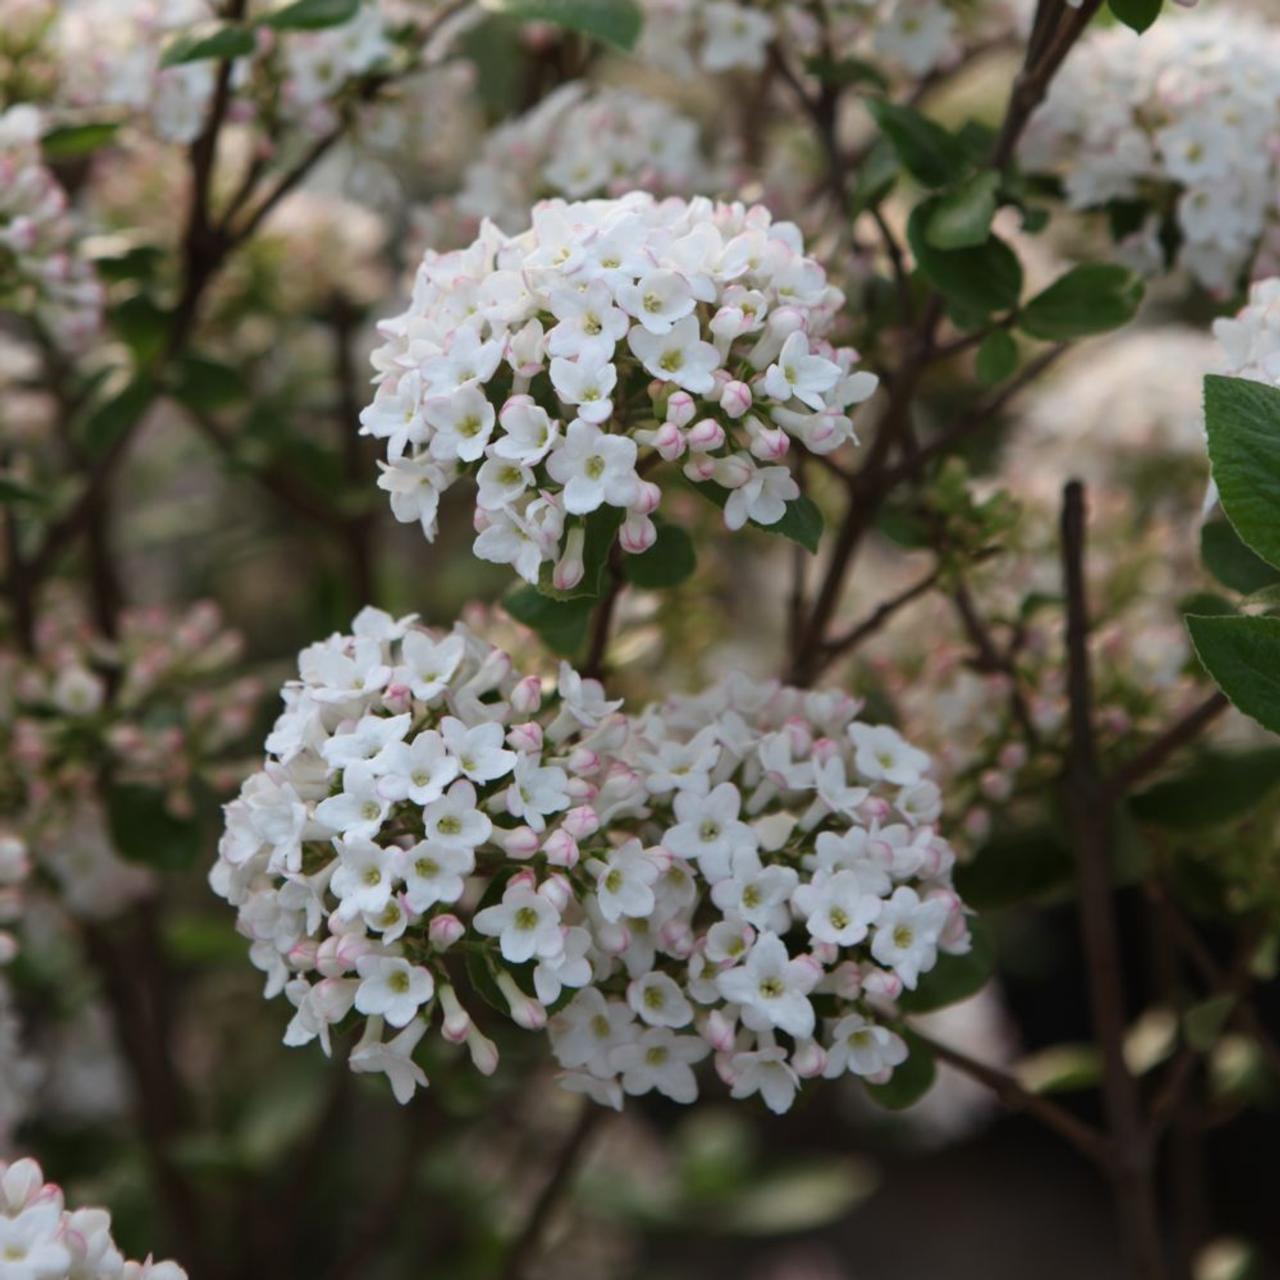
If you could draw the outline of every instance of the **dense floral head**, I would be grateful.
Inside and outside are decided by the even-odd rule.
[[[858,704],[842,694],[808,693],[732,679],[700,697],[674,699],[629,722],[596,684],[562,665],[555,681],[518,675],[509,656],[461,625],[446,635],[366,609],[352,631],[306,649],[268,746],[269,760],[230,806],[212,886],[235,906],[270,996],[284,991],[296,1008],[286,1043],[329,1042],[334,1025],[363,1021],[352,1069],[385,1072],[402,1101],[425,1081],[414,1050],[437,1017],[445,1040],[467,1044],[478,1068],[492,1071],[497,1051],[472,1020],[484,999],[528,1030],[547,1025],[566,1085],[609,1103],[654,1089],[686,1103],[697,1093],[691,1064],[713,1052],[736,1097],[758,1091],[778,1111],[789,1103],[799,1076],[846,1071],[881,1081],[905,1058],[905,1044],[887,1023],[894,999],[948,951],[968,948],[964,913],[950,886],[951,851],[935,830],[940,793],[925,776],[930,761],[891,729],[857,722]]]
[[[581,578],[586,518],[598,511],[619,525],[622,549],[637,554],[653,545],[660,488],[641,476],[654,463],[684,459],[684,475],[723,502],[727,527],[777,523],[800,491],[783,461],[793,438],[813,452],[828,453],[854,437],[848,408],[871,395],[877,379],[858,370],[855,350],[833,347],[826,337],[844,297],[806,255],[796,226],[774,222],[764,207],[629,194],[621,199],[535,205],[530,230],[510,238],[488,223],[469,249],[424,257],[409,310],[379,327],[385,342],[373,355],[379,391],[362,416],[362,432],[386,439],[388,456],[380,481],[399,520],[420,522],[429,540],[435,536],[439,496],[464,473],[478,484],[476,555],[510,565],[530,583],[548,574],[558,588],[574,587]]]
[[[18,105],[0,114],[0,310],[13,310],[35,318],[60,345],[76,349],[99,330],[104,293],[92,269],[79,250],[65,192],[43,162],[40,149],[41,116],[35,108]]]
[[[1176,203],[1168,229],[1154,215],[1124,244],[1129,257],[1162,268],[1170,232],[1176,236],[1178,262],[1209,288],[1229,293],[1266,238],[1277,241],[1277,139],[1280,135],[1280,100],[1273,89],[1280,71],[1280,30],[1247,14],[1225,11],[1181,16],[1171,14],[1140,37],[1123,26],[1092,31],[1071,54],[1030,125],[1021,151],[1025,167],[1060,172],[1070,206],[1085,209],[1144,198],[1155,184]]]
[[[58,1277],[91,1277],[95,1280],[186,1280],[186,1272],[174,1262],[127,1262],[112,1238],[110,1213],[102,1209],[67,1209],[61,1187],[44,1181],[43,1171],[33,1159],[23,1159],[8,1163],[0,1160],[0,1256],[5,1276],[18,1280],[54,1280]]]

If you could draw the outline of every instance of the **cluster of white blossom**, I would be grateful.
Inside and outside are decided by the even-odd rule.
[[[1070,55],[1028,128],[1021,150],[1023,165],[1032,170],[1051,170],[1061,175],[1068,204],[1078,210],[1115,201],[1176,199],[1176,222],[1182,240],[1177,261],[1208,288],[1228,293],[1262,247],[1280,248],[1280,99],[1274,89],[1280,70],[1280,28],[1248,14],[1226,11],[1166,17],[1141,36],[1121,26],[1091,32]],[[1134,261],[1162,262],[1155,215],[1124,247]]]
[[[475,220],[489,218],[510,233],[526,225],[529,208],[541,197],[559,195],[573,200],[640,189],[660,194],[688,194],[715,189],[721,183],[703,154],[699,126],[668,103],[627,88],[609,86],[593,87],[583,81],[572,81],[554,91],[528,112],[496,127],[484,136],[478,156],[466,169],[458,195],[445,202],[455,205],[458,213]]]
[[[285,1043],[330,1042],[330,1029],[354,1011],[366,1021],[349,1065],[357,1072],[384,1072],[402,1101],[426,1080],[412,1053],[436,1015],[446,1041],[466,1044],[478,1070],[493,1071],[498,1053],[463,1007],[448,966],[465,954],[471,976],[481,969],[517,1024],[533,1029],[546,1023],[542,1005],[521,990],[506,965],[532,963],[537,990],[546,1001],[590,980],[582,932],[564,928],[560,916],[573,891],[564,873],[578,858],[578,844],[622,814],[640,811],[645,793],[630,770],[610,768],[612,750],[626,726],[599,686],[562,665],[555,682],[518,674],[510,657],[462,624],[446,635],[368,608],[355,618],[352,635],[336,635],[301,652],[300,680],[285,687],[285,708],[267,741],[268,761],[226,809],[227,825],[210,883],[239,910],[239,929],[252,941],[251,960],[267,974],[267,996],[284,992],[297,1009]],[[502,904],[476,907],[490,885]]]
[[[365,1021],[349,1062],[355,1071],[385,1073],[402,1102],[426,1080],[413,1052],[436,1017],[446,1041],[465,1044],[480,1071],[494,1069],[498,1054],[465,1005],[482,995],[530,1031],[547,1026],[566,1086],[613,1105],[652,1088],[685,1103],[697,1094],[691,1064],[711,1054],[736,1098],[759,1092],[774,1111],[787,1108],[802,1077],[846,1072],[883,1082],[906,1057],[905,1042],[877,1016],[936,963],[939,951],[963,952],[970,945],[964,910],[950,886],[951,851],[934,826],[942,805],[925,756],[890,728],[857,722],[858,703],[840,693],[808,693],[733,677],[699,697],[675,698],[629,722],[597,684],[562,664],[556,681],[518,675],[509,656],[461,624],[447,635],[366,608],[352,630],[302,651],[299,680],[285,688],[286,709],[267,741],[269,760],[230,805],[211,885],[235,907],[270,996],[284,992],[296,1008],[285,1043],[329,1046],[333,1028],[354,1013]]]
[[[942,797],[927,775],[931,761],[890,727],[858,721],[859,702],[838,691],[808,692],[733,675],[698,696],[678,696],[649,708],[638,717],[623,756],[645,783],[649,813],[570,874],[588,934],[593,981],[550,1020],[551,1043],[569,1086],[616,1107],[625,1095],[655,1091],[684,1104],[698,1096],[691,1065],[713,1053],[715,1069],[736,1099],[758,1094],[772,1111],[786,1111],[805,1077],[852,1075],[883,1083],[907,1057],[906,1043],[891,1027],[894,1000],[934,967],[940,951],[962,954],[971,945],[965,912],[951,885],[952,850],[936,829]]]
[[[24,1159],[8,1163],[0,1161],[0,1275],[7,1280],[186,1280],[186,1273],[176,1262],[127,1261],[112,1238],[110,1214],[102,1208],[68,1209],[60,1186],[45,1182],[42,1170],[34,1160]]]
[[[1213,325],[1213,335],[1222,351],[1217,371],[1225,375],[1261,382],[1280,388],[1280,278],[1273,277],[1257,282],[1251,287],[1247,303],[1234,318],[1218,318]]]
[[[0,113],[0,308],[18,311],[36,318],[60,344],[75,348],[99,330],[104,293],[88,261],[79,251],[66,194],[51,171],[43,163],[40,146],[41,116],[36,108],[20,104]]]
[[[586,516],[604,507],[615,509],[623,550],[639,554],[654,544],[660,488],[640,473],[650,462],[680,460],[691,483],[712,485],[723,500],[726,526],[777,523],[800,490],[784,461],[793,437],[815,453],[828,453],[855,437],[847,409],[872,395],[878,380],[857,367],[857,352],[826,340],[845,297],[806,255],[796,226],[774,221],[763,206],[666,199],[634,191],[619,199],[535,205],[530,230],[511,238],[487,222],[471,247],[447,254],[428,252],[418,270],[408,311],[379,325],[384,342],[373,354],[379,388],[361,417],[361,431],[388,441],[379,486],[389,493],[394,514],[434,538],[440,496],[462,474],[474,473],[478,487],[475,553],[536,583],[548,563],[556,586],[569,589],[582,579]]]

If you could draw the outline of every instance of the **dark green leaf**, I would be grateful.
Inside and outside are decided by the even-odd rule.
[[[1207,753],[1183,771],[1148,788],[1132,797],[1129,808],[1142,821],[1179,830],[1208,827],[1246,816],[1280,784],[1280,746],[1247,751]]]
[[[1244,595],[1249,595],[1280,582],[1280,572],[1260,558],[1242,542],[1229,521],[1222,519],[1211,519],[1201,527],[1201,558],[1206,567],[1221,584]]]
[[[542,21],[573,30],[626,51],[633,48],[643,26],[644,14],[635,0],[480,0],[483,7],[521,21]]]
[[[932,545],[932,533],[928,522],[918,511],[899,505],[886,505],[877,518],[876,527],[880,533],[899,546],[908,549],[922,549]]]
[[[203,852],[204,834],[199,819],[175,817],[167,807],[165,793],[156,788],[118,784],[108,788],[107,799],[108,818],[112,841],[123,858],[161,870],[172,871],[186,870],[197,862]]]
[[[927,241],[927,230],[940,200],[936,196],[921,203],[912,212],[908,226],[908,240],[919,270],[949,302],[963,309],[973,322],[994,312],[1016,308],[1022,289],[1022,271],[1019,261],[1008,245],[993,235],[980,245],[954,250],[938,250]]]
[[[1017,368],[1019,356],[1017,342],[1007,330],[997,329],[987,335],[979,347],[976,356],[976,373],[980,382],[988,386],[998,383],[1010,376]]]
[[[1177,601],[1177,612],[1184,615],[1190,614],[1205,616],[1234,616],[1238,611],[1235,605],[1224,597],[1212,592],[1202,591],[1189,594]]]
[[[42,147],[45,157],[51,160],[74,159],[91,153],[112,142],[120,126],[114,122],[99,122],[74,125],[65,125],[52,128],[42,137]]]
[[[1144,290],[1141,280],[1131,271],[1113,264],[1089,263],[1075,267],[1030,300],[1018,316],[1019,327],[1031,336],[1049,341],[1066,341],[1119,328],[1130,321],[1137,312]]]
[[[344,24],[352,20],[358,11],[360,0],[297,0],[273,11],[261,19],[263,24],[277,30],[316,30]]]
[[[1122,23],[1139,33],[1144,32],[1155,22],[1161,11],[1163,0],[1109,0],[1109,7],[1114,16]]]
[[[918,182],[927,187],[942,187],[958,181],[968,170],[970,162],[965,145],[940,125],[912,108],[877,99],[867,101],[867,107],[882,133],[893,146],[902,165]]]
[[[1054,892],[1071,881],[1074,871],[1074,863],[1069,849],[1059,834],[1047,827],[995,835],[978,850],[972,861],[957,866],[954,877],[957,890],[968,905],[981,910],[1003,907]]]
[[[935,968],[921,975],[916,990],[904,992],[897,1003],[907,1013],[925,1013],[957,1003],[970,997],[984,987],[994,971],[995,957],[990,931],[980,919],[974,918],[969,921],[972,940],[971,950],[964,955],[939,954]]]
[[[551,598],[533,586],[523,585],[510,592],[503,600],[503,605],[511,616],[537,633],[551,651],[562,657],[571,657],[583,647],[595,604],[589,597],[562,601]]]
[[[1189,616],[1186,621],[1198,656],[1205,668],[1235,706],[1274,733],[1280,733],[1280,619],[1270,617],[1221,616],[1215,617]]]
[[[866,1085],[869,1096],[880,1106],[889,1110],[903,1110],[920,1100],[933,1085],[936,1075],[936,1067],[933,1053],[918,1036],[905,1028],[901,1033],[908,1046],[909,1055],[905,1061],[894,1069],[892,1077],[883,1085]]]
[[[842,88],[860,84],[868,84],[878,89],[887,90],[888,82],[882,71],[870,62],[854,57],[833,58],[825,55],[809,57],[805,62],[806,71],[826,84]]]
[[[696,552],[691,538],[683,528],[664,522],[658,524],[656,542],[649,550],[640,555],[625,555],[622,562],[623,573],[630,582],[641,588],[654,589],[672,588],[687,580],[696,569]]]
[[[1205,1053],[1212,1049],[1236,1006],[1237,996],[1228,993],[1212,997],[1187,1009],[1183,1017],[1183,1032],[1189,1045],[1198,1052]]]
[[[32,504],[37,505],[42,504],[45,500],[41,493],[22,482],[8,475],[0,474],[0,505]]]
[[[173,394],[181,403],[198,410],[216,409],[244,399],[249,392],[239,373],[230,366],[195,355],[184,356],[179,365]]]
[[[1210,458],[1223,509],[1244,543],[1270,564],[1280,568],[1280,390],[1254,381],[1209,375],[1205,380],[1205,416]]]
[[[164,250],[153,244],[133,244],[94,258],[94,268],[102,278],[113,282],[129,280],[148,280],[153,278],[165,255]]]
[[[181,34],[168,45],[161,59],[161,68],[211,59],[232,59],[250,54],[255,50],[255,39],[252,31],[245,27],[212,23]]]
[[[147,295],[139,292],[111,309],[108,316],[111,327],[128,346],[139,364],[147,364],[163,349],[169,338],[170,316]]]
[[[938,198],[925,231],[926,241],[935,249],[950,250],[983,245],[988,240],[997,205],[996,196],[1000,181],[999,174],[989,171],[975,174]]]
[[[146,374],[140,374],[120,391],[93,411],[83,427],[83,441],[89,452],[96,456],[106,451],[138,422],[151,406],[156,394],[154,382]]]
[[[880,139],[870,150],[856,174],[851,195],[851,204],[855,213],[872,207],[881,201],[893,187],[899,172],[899,166],[896,152],[884,139]]]

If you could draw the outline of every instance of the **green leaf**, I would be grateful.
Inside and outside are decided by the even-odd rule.
[[[575,587],[563,590],[554,585],[554,564],[543,563],[537,588],[541,593],[555,600],[565,601],[583,598],[594,600],[599,596],[604,586],[607,566],[617,533],[624,519],[623,510],[609,505],[604,505],[585,517],[582,522],[585,532],[582,556],[584,567],[583,577]]]
[[[970,163],[967,151],[963,143],[944,128],[912,108],[877,99],[866,104],[881,132],[893,147],[902,165],[918,182],[927,187],[943,187],[958,181],[968,170]]]
[[[481,0],[482,7],[521,21],[542,21],[573,30],[626,51],[633,49],[643,26],[644,14],[635,0]]]
[[[976,352],[976,374],[981,383],[988,386],[1001,382],[1012,374],[1017,368],[1019,356],[1017,342],[1007,330],[997,329],[986,336]]]
[[[157,788],[118,784],[110,787],[107,793],[107,815],[112,841],[123,858],[161,870],[174,871],[184,870],[196,864],[204,849],[204,833],[199,819],[174,817],[167,806],[165,794]]]
[[[1205,416],[1210,458],[1224,512],[1246,545],[1271,565],[1280,568],[1280,390],[1257,382],[1211,375],[1204,382]]]
[[[260,20],[265,25],[277,30],[316,30],[340,25],[351,21],[357,14],[360,0],[297,0],[268,14]]]
[[[893,187],[899,174],[899,165],[895,149],[882,138],[869,151],[856,174],[850,199],[854,213],[868,209],[879,203]]]
[[[107,145],[113,141],[120,127],[117,122],[97,122],[72,125],[55,126],[42,136],[42,147],[45,157],[50,160],[62,160],[78,158],[91,153]]]
[[[866,1085],[867,1093],[877,1104],[889,1110],[903,1110],[920,1100],[933,1085],[936,1075],[936,1066],[933,1053],[918,1036],[908,1029],[903,1029],[901,1033],[909,1051],[907,1059],[894,1070],[891,1079],[882,1085]]]
[[[114,282],[130,280],[135,281],[153,279],[165,256],[165,251],[155,244],[137,243],[120,246],[118,241],[112,245],[113,250],[93,259],[94,268],[102,278]]]
[[[641,555],[626,555],[622,562],[624,576],[636,586],[648,589],[672,588],[687,580],[696,569],[696,551],[692,540],[687,532],[679,526],[663,522],[657,526],[657,539],[652,547]]]
[[[994,972],[995,956],[990,931],[979,918],[970,919],[972,945],[970,951],[962,955],[940,953],[935,968],[921,975],[915,991],[904,991],[898,1002],[900,1008],[907,1013],[925,1013],[957,1003],[970,997],[983,988]]]
[[[963,309],[972,319],[983,318],[995,311],[1008,310],[1017,306],[1022,286],[1022,269],[1016,256],[1007,244],[992,234],[983,244],[955,250],[939,250],[927,241],[927,230],[940,201],[935,197],[920,203],[912,212],[908,226],[908,240],[918,268],[930,283],[951,303]]]
[[[1188,616],[1187,623],[1197,655],[1205,668],[1235,706],[1274,733],[1280,733],[1280,618],[1233,616]]]
[[[1228,520],[1212,518],[1201,527],[1201,558],[1206,567],[1219,583],[1244,595],[1250,595],[1280,582],[1280,572],[1258,556],[1243,543]]]
[[[22,482],[8,475],[0,474],[0,505],[14,505],[22,503],[40,505],[45,501],[44,495]]]
[[[211,23],[181,34],[169,43],[160,61],[161,68],[211,59],[232,59],[253,53],[256,45],[253,33],[248,27]]]
[[[139,374],[120,391],[102,404],[90,415],[83,429],[83,443],[90,453],[97,456],[109,449],[120,437],[127,433],[148,410],[155,398],[156,392],[154,381],[147,374]]]
[[[805,61],[806,71],[826,84],[842,88],[860,84],[868,84],[883,91],[889,89],[889,83],[882,71],[870,62],[856,57],[833,58],[825,55],[808,57]]]
[[[1247,815],[1280,785],[1280,747],[1268,747],[1249,751],[1207,753],[1185,770],[1134,795],[1130,801],[1131,812],[1141,821],[1178,830],[1188,830],[1213,826]]]
[[[1183,1016],[1183,1033],[1189,1045],[1198,1052],[1205,1053],[1212,1049],[1237,1003],[1236,995],[1225,993],[1207,999],[1187,1009]]]
[[[926,241],[934,248],[945,250],[980,246],[988,240],[997,205],[996,195],[1000,182],[999,174],[988,171],[975,174],[938,198],[925,231]]]
[[[173,391],[175,398],[187,406],[198,410],[215,409],[243,400],[248,395],[248,389],[238,371],[227,365],[195,355],[183,356],[179,365]]]
[[[156,304],[154,300],[144,293],[138,293],[112,308],[108,315],[110,326],[128,346],[139,364],[147,364],[159,354],[169,339],[170,327],[170,315]]]
[[[511,616],[535,632],[553,653],[563,657],[571,657],[581,649],[585,641],[595,602],[587,597],[570,600],[557,600],[526,584],[507,594],[503,599],[503,606]]]
[[[1003,907],[1050,893],[1070,882],[1074,873],[1074,862],[1068,846],[1053,829],[1046,826],[995,835],[979,849],[972,861],[957,866],[954,875],[957,890],[968,905],[981,910]]]
[[[1144,32],[1155,22],[1161,11],[1163,0],[1109,0],[1109,6],[1112,13],[1120,22],[1139,33]]]
[[[1067,341],[1116,329],[1129,322],[1136,313],[1143,297],[1144,286],[1136,274],[1116,264],[1089,263],[1076,266],[1027,302],[1018,318],[1019,327],[1031,336],[1048,341]]]

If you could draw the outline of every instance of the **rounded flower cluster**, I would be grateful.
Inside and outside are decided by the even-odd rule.
[[[74,915],[109,916],[148,889],[151,880],[143,867],[121,860],[109,836],[102,807],[101,782],[155,790],[175,818],[189,817],[209,788],[222,791],[238,769],[228,758],[249,727],[260,692],[256,681],[228,679],[228,669],[240,655],[240,637],[225,629],[212,605],[197,605],[181,616],[162,610],[127,611],[121,616],[118,638],[106,640],[69,613],[49,612],[37,633],[35,656],[0,655],[0,823],[23,839],[34,860],[59,884],[61,901]],[[9,864],[0,842],[0,892]]]
[[[475,554],[537,582],[547,566],[557,587],[570,588],[582,578],[586,517],[605,507],[617,516],[623,550],[638,554],[653,545],[660,488],[640,474],[654,462],[683,460],[684,475],[696,485],[709,485],[723,503],[727,527],[777,523],[800,490],[783,460],[794,437],[812,452],[827,453],[854,437],[848,409],[874,392],[876,377],[858,369],[855,350],[835,347],[825,337],[845,299],[804,250],[795,225],[774,222],[764,207],[655,198],[637,191],[619,199],[566,203],[555,199],[535,206],[530,230],[510,238],[489,223],[469,248],[448,254],[427,253],[418,271],[409,310],[379,325],[384,342],[373,355],[379,389],[361,416],[362,432],[388,441],[380,483],[400,521],[419,521],[428,539],[434,538],[440,495],[465,473],[478,483]]]
[[[713,1053],[716,1072],[737,1099],[758,1093],[771,1111],[786,1111],[805,1077],[852,1075],[883,1083],[907,1056],[906,1043],[891,1027],[894,1000],[935,966],[940,951],[962,953],[971,945],[965,912],[951,885],[952,851],[934,826],[942,810],[939,789],[927,776],[930,759],[889,727],[860,722],[858,702],[839,692],[809,692],[732,676],[701,695],[671,698],[639,715],[624,755],[649,793],[649,813],[639,822],[614,824],[609,847],[571,872],[590,942],[593,981],[550,1020],[550,1036],[566,1085],[616,1107],[624,1095],[655,1091],[684,1104],[698,1096],[691,1065]]]
[[[0,1272],[12,1280],[164,1280],[186,1280],[186,1272],[174,1262],[126,1261],[111,1236],[111,1216],[105,1209],[67,1209],[61,1187],[44,1181],[43,1171],[34,1160],[0,1161]]]
[[[40,148],[41,120],[39,112],[31,106],[15,106],[0,114],[0,308],[34,316],[60,344],[74,348],[96,333],[100,325],[103,302],[103,290],[87,260],[79,253],[65,192],[42,160]]]
[[[1217,371],[1225,375],[1257,381],[1280,387],[1280,278],[1273,277],[1255,283],[1251,288],[1246,306],[1233,318],[1219,318],[1213,324],[1213,335],[1222,351]]]
[[[598,685],[562,663],[555,681],[517,674],[509,657],[461,624],[448,635],[366,608],[352,630],[306,649],[267,747],[270,759],[231,805],[211,885],[235,907],[270,996],[284,992],[296,1008],[285,1042],[329,1045],[334,1026],[364,1019],[351,1068],[385,1073],[402,1102],[426,1079],[413,1053],[436,1017],[444,1040],[465,1044],[480,1071],[494,1069],[498,1050],[473,1021],[481,997],[528,1030],[546,1027],[567,1086],[608,1104],[652,1090],[686,1103],[698,1093],[692,1066],[709,1055],[736,1098],[759,1092],[774,1111],[786,1109],[802,1077],[845,1073],[883,1082],[908,1051],[890,1024],[893,1001],[947,952],[969,947],[964,909],[950,886],[951,850],[935,829],[941,795],[926,775],[930,760],[888,727],[859,723],[855,700],[731,678],[700,697],[673,698],[630,723]]]
[[[357,1072],[385,1072],[401,1101],[426,1081],[412,1054],[436,1014],[445,1040],[466,1044],[479,1070],[494,1070],[498,1051],[472,1022],[455,989],[454,957],[466,956],[468,977],[485,983],[518,1024],[532,1028],[546,1023],[542,1006],[518,987],[505,962],[528,965],[545,1000],[590,980],[583,935],[562,928],[559,914],[573,893],[563,871],[577,860],[578,843],[622,813],[638,812],[645,794],[629,770],[609,768],[610,750],[626,726],[599,686],[562,665],[554,682],[516,672],[510,657],[462,624],[446,635],[368,608],[355,618],[352,635],[336,635],[301,652],[298,680],[284,689],[285,709],[267,740],[268,761],[226,809],[227,823],[210,883],[239,910],[239,928],[252,942],[251,959],[267,976],[266,995],[285,993],[297,1009],[285,1043],[330,1042],[330,1028],[355,1011],[366,1023],[349,1063]],[[506,879],[516,861],[536,858],[543,884]],[[481,896],[495,885],[503,905],[476,908]]]
[[[1068,205],[1081,210],[1115,201],[1174,199],[1180,264],[1208,288],[1229,293],[1265,240],[1279,240],[1277,191],[1280,187],[1280,100],[1274,90],[1280,71],[1280,29],[1248,14],[1222,12],[1167,17],[1140,38],[1124,26],[1094,31],[1072,52],[1030,125],[1021,150],[1025,167],[1061,173]],[[1131,257],[1161,262],[1158,221],[1154,217],[1125,245]]]
[[[720,184],[703,154],[698,125],[665,102],[626,88],[606,86],[595,88],[580,80],[562,86],[525,114],[499,126],[485,135],[478,156],[466,169],[458,195],[451,200],[459,213],[473,219],[490,218],[509,233],[524,226],[529,207],[541,197],[559,195],[570,199],[642,189],[661,194],[683,194],[716,189]]]

